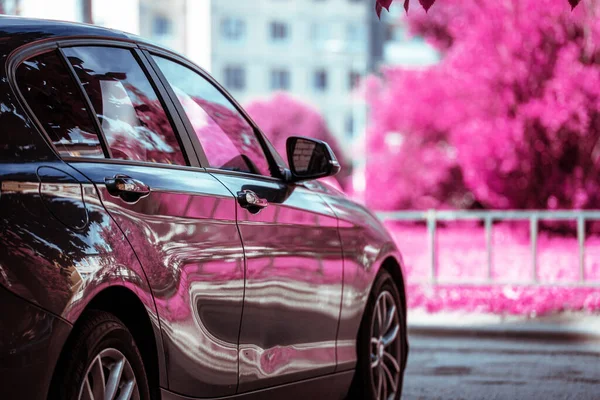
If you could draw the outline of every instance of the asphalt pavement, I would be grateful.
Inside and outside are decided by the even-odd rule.
[[[405,378],[403,399],[487,399],[491,400],[540,399],[544,400],[563,399],[600,399],[600,341],[589,339],[558,339],[544,336],[519,338],[498,336],[492,337],[465,335],[440,335],[433,331],[409,335],[411,347]]]

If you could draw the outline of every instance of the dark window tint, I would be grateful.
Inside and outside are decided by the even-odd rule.
[[[245,87],[245,70],[240,66],[227,66],[224,70],[225,82],[225,86],[230,90],[243,90]]]
[[[129,160],[185,165],[186,163],[176,136],[155,91],[131,51],[125,49],[104,47],[80,47],[64,49],[65,53],[76,71],[97,115],[109,145],[113,158]]]
[[[155,56],[155,60],[176,94],[208,158],[209,166],[215,168],[269,175],[269,169],[268,162],[259,141],[254,132],[252,127],[244,117],[227,98],[214,86],[202,76],[187,67],[163,58]]]
[[[22,63],[15,72],[19,88],[28,104],[58,150],[60,156],[89,157],[104,157],[102,148],[91,118],[82,95],[67,67],[56,52],[50,52],[32,58]]]

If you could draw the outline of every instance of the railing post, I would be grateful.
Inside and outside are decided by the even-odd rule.
[[[492,231],[493,223],[492,219],[489,215],[485,217],[485,231],[486,243],[487,265],[487,279],[489,283],[493,280],[492,273]]]
[[[437,259],[436,226],[436,219],[435,210],[429,210],[427,213],[427,225],[428,233],[429,251],[430,273],[430,283],[434,285],[437,281]]]
[[[530,234],[531,246],[532,268],[532,279],[534,283],[538,282],[537,260],[538,224],[538,215],[534,214],[530,216]]]
[[[585,282],[586,279],[585,274],[585,218],[583,215],[579,215],[577,219],[577,234],[579,253],[578,251],[579,257],[579,278],[580,282]]]

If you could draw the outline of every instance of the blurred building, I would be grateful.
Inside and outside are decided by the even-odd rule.
[[[140,26],[140,35],[150,39],[155,42],[185,55],[206,70],[211,71],[211,7],[215,0],[140,0],[139,12]]]
[[[140,30],[140,21],[139,16],[140,0],[57,0],[0,0],[1,11],[6,14],[17,15],[25,17],[50,19],[92,23],[111,28],[138,34]]]
[[[275,91],[289,91],[295,96],[316,106],[327,119],[330,129],[338,135],[345,133],[347,139],[356,131],[357,114],[364,113],[364,106],[360,109],[352,95],[356,82],[367,72],[369,55],[369,15],[374,13],[373,0],[272,0],[234,1],[212,0],[212,73],[237,99],[243,103],[258,97],[264,97]]]
[[[0,0],[0,13],[35,18],[41,18],[90,23],[143,36],[160,44],[185,54],[194,61],[210,70],[211,52],[210,32],[211,28],[210,12],[211,0]]]

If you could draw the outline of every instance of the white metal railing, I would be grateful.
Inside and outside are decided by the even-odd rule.
[[[510,210],[502,211],[498,210],[480,211],[426,210],[428,211],[405,211],[383,212],[376,213],[382,221],[426,222],[428,235],[428,245],[429,275],[426,283],[435,284],[497,284],[526,285],[577,286],[600,286],[600,281],[592,281],[586,280],[585,271],[585,227],[586,221],[600,221],[600,211],[566,210],[545,211],[531,210]],[[438,268],[436,231],[438,221],[482,221],[484,225],[487,259],[487,281],[449,280],[441,281],[438,277]],[[540,282],[538,274],[538,232],[540,220],[566,220],[575,221],[577,234],[579,278],[577,282]],[[529,221],[531,248],[531,273],[529,281],[506,282],[494,280],[492,270],[492,234],[494,221],[520,221]]]

